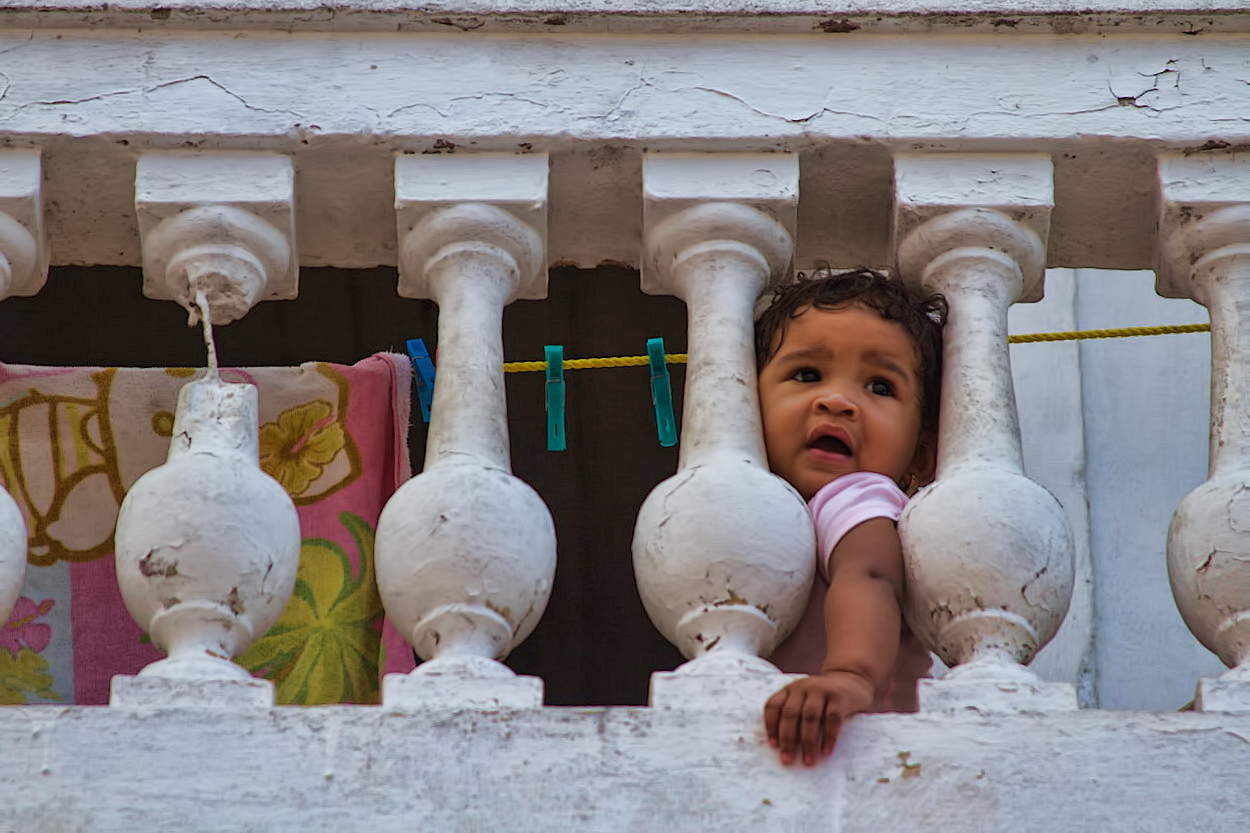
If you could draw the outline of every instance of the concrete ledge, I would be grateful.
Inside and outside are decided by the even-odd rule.
[[[848,726],[835,758],[814,770],[785,770],[765,743],[758,716],[623,708],[397,712],[379,707],[279,708],[233,712],[187,710],[29,707],[0,709],[0,806],[4,806],[3,830],[334,830],[808,830],[1126,831],[1243,830],[1249,816],[1250,716],[1086,711],[1051,716],[885,715],[858,718]]]

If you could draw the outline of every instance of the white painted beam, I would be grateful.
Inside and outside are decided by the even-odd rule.
[[[0,36],[5,87],[0,103],[0,139],[43,148],[48,236],[57,264],[139,264],[140,255],[133,211],[134,160],[146,150],[183,148],[278,151],[292,157],[298,173],[300,260],[306,266],[366,267],[396,262],[391,176],[396,152],[547,151],[551,157],[549,262],[589,266],[608,261],[637,265],[642,212],[642,150],[797,151],[802,169],[796,260],[800,269],[822,261],[838,266],[888,265],[892,153],[922,149],[1046,152],[1054,160],[1056,205],[1052,220],[1049,266],[1148,268],[1153,254],[1156,150],[1250,146],[1245,36],[1085,37],[910,35],[840,39],[835,50],[826,35],[755,37],[745,35],[547,36],[377,35],[98,30],[9,30]]]
[[[423,3],[412,0],[366,0],[359,2],[304,0],[263,0],[242,4],[229,0],[122,0],[104,5],[78,0],[22,0],[5,4],[5,19],[10,25],[33,28],[63,25],[209,29],[242,26],[298,31],[390,31],[492,34],[503,32],[591,33],[746,32],[753,34],[819,33],[844,39],[849,34],[951,31],[1009,36],[1016,33],[1077,34],[1181,32],[1191,34],[1250,31],[1250,15],[1238,0],[1201,0],[1179,6],[1162,0],[1097,0],[1079,4],[1064,0],[928,0],[922,4],[901,0],[726,0],[437,0]]]

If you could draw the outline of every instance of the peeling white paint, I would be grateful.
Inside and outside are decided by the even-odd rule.
[[[1207,481],[1184,497],[1173,516],[1168,538],[1168,566],[1173,592],[1182,617],[1198,639],[1232,669],[1215,684],[1203,680],[1198,697],[1202,708],[1250,711],[1250,568],[1244,556],[1250,549],[1250,536],[1241,522],[1250,510],[1246,483],[1250,470],[1250,417],[1244,395],[1250,384],[1246,374],[1250,361],[1250,336],[1245,321],[1250,302],[1250,207],[1250,165],[1235,158],[1208,164],[1165,158],[1160,161],[1161,198],[1160,283],[1175,292],[1186,292],[1209,309],[1211,324],[1211,381],[1210,469]],[[1223,184],[1202,195],[1187,184],[1175,185],[1183,171],[1193,171],[1201,181],[1219,173]]]
[[[609,708],[510,710],[433,709],[418,713],[359,707],[283,708],[229,712],[166,708],[144,712],[42,706],[0,710],[0,800],[5,808],[5,827],[20,831],[149,829],[300,831],[514,830],[824,830],[872,833],[887,829],[993,830],[1049,833],[1057,828],[1165,833],[1192,829],[1238,831],[1250,813],[1244,782],[1250,759],[1250,717],[1228,715],[1077,712],[1051,716],[871,715],[856,717],[845,727],[833,759],[811,770],[782,768],[766,742],[759,713]]]
[[[640,596],[653,624],[691,660],[665,683],[653,679],[652,697],[689,695],[711,704],[712,686],[702,684],[700,676],[728,675],[749,691],[777,689],[775,668],[758,657],[770,654],[798,622],[805,606],[814,572],[815,535],[804,501],[791,486],[767,470],[754,368],[752,310],[757,299],[784,277],[792,252],[791,234],[799,173],[794,158],[742,154],[648,155],[644,169],[646,262],[642,278],[644,291],[675,294],[688,304],[689,350],[678,473],[654,487],[639,511],[632,548]]]
[[[1154,152],[1160,148],[1233,148],[1250,143],[1248,44],[1243,36],[1070,37],[917,35],[839,40],[835,49],[826,35],[582,36],[288,34],[252,31],[220,32],[0,29],[0,129],[9,142],[43,148],[49,244],[56,263],[138,264],[140,256],[132,205],[135,159],[144,151],[186,148],[276,151],[292,156],[297,172],[300,263],[352,268],[397,263],[391,196],[393,157],[396,152],[547,151],[551,158],[549,263],[640,262],[641,160],[643,149],[794,150],[802,166],[796,264],[888,265],[892,154],[917,149],[1010,149],[1053,156],[1056,200],[1048,265],[1139,269],[1151,265],[1154,228]],[[1162,104],[1154,93],[1133,106],[1118,99],[1146,92],[1165,66],[1181,79],[1176,101]]]
[[[969,697],[977,708],[1007,708],[1015,695],[1025,696],[1029,710],[1077,705],[1071,686],[1045,684],[1023,667],[1060,628],[1073,588],[1073,538],[1062,508],[1048,491],[1025,476],[1006,336],[1008,306],[1026,295],[1040,296],[1050,196],[1049,161],[1033,156],[932,154],[901,157],[896,163],[898,182],[896,217],[901,277],[922,291],[943,293],[951,311],[945,332],[942,400],[937,480],[910,500],[899,521],[907,576],[907,619],[913,631],[953,669],[944,680],[921,689],[944,692],[945,701]],[[1007,693],[995,681],[1012,684]]]
[[[396,159],[396,207],[402,236],[401,295],[432,298],[439,303],[438,366],[423,473],[403,485],[388,502],[378,521],[376,546],[379,589],[389,616],[425,662],[406,678],[390,675],[384,682],[384,700],[388,706],[418,707],[439,701],[459,705],[541,706],[541,681],[515,678],[499,661],[533,632],[550,597],[556,562],[556,537],[550,511],[536,491],[511,473],[503,373],[502,315],[505,306],[516,298],[546,294],[543,246],[546,216],[546,157],[486,154],[476,158]]]
[[[181,388],[167,463],[144,474],[129,490],[121,506],[116,530],[116,558],[119,589],[131,615],[169,657],[146,666],[139,675],[185,680],[251,680],[248,672],[230,661],[274,625],[294,587],[300,552],[299,520],[285,489],[258,468],[257,389],[252,385],[224,383],[212,375]]]

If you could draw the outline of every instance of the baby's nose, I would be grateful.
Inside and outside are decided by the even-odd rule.
[[[834,413],[855,413],[859,408],[854,396],[840,386],[829,386],[817,399],[818,407]]]

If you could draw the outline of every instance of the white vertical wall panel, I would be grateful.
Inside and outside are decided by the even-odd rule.
[[[1089,518],[1085,472],[1085,443],[1078,344],[1072,341],[1012,345],[1011,357],[1026,473],[1053,493],[1063,507],[1073,532],[1075,548],[1074,588],[1067,618],[1053,640],[1039,654],[1030,667],[1046,680],[1075,682],[1082,707],[1096,706],[1094,581],[1090,557]],[[1047,272],[1044,299],[1036,303],[1014,305],[1008,315],[1011,334],[1075,330],[1076,281],[1072,270],[1058,269]]]
[[[1015,346],[1012,354],[1029,473],[1059,496],[1077,533],[1078,559],[1089,558],[1086,574],[1078,566],[1078,584],[1072,612],[1061,634],[1037,663],[1044,676],[1068,680],[1075,671],[1089,703],[1096,687],[1096,703],[1104,708],[1175,709],[1192,699],[1198,677],[1219,674],[1224,666],[1194,639],[1179,617],[1168,582],[1165,551],[1168,524],[1178,502],[1206,477],[1209,386],[1209,338],[1205,333]],[[1017,306],[1013,311],[1013,333],[1207,322],[1205,310],[1190,301],[1163,299],[1154,293],[1154,273],[1077,270],[1071,273],[1052,271],[1047,284],[1048,297],[1035,307]]]

